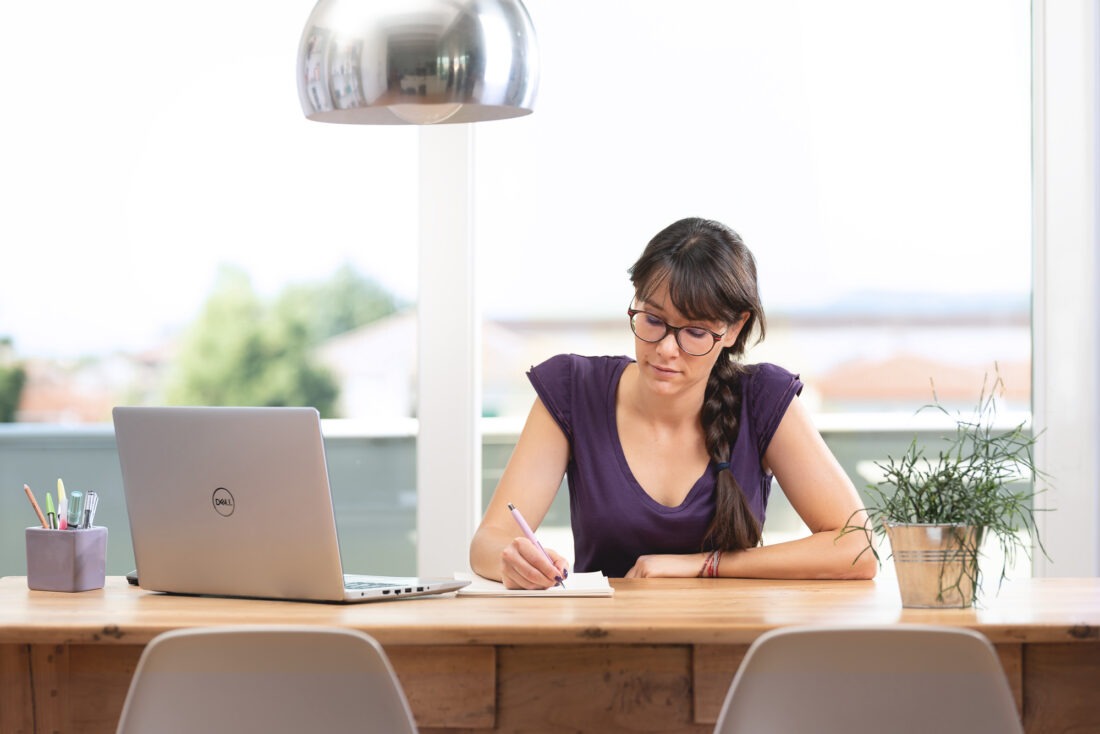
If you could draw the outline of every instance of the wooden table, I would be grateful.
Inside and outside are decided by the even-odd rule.
[[[258,623],[344,626],[363,630],[379,640],[391,658],[421,728],[477,731],[710,732],[732,677],[749,643],[766,630],[796,624],[940,624],[978,629],[996,645],[1029,732],[1100,732],[1100,579],[1037,579],[1009,583],[978,610],[902,610],[893,580],[803,582],[683,579],[616,580],[613,598],[427,598],[348,606],[304,603],[166,596],[130,587],[122,578],[110,578],[104,590],[73,594],[28,591],[23,577],[0,578],[0,732],[113,732],[141,648],[160,632],[182,627]]]

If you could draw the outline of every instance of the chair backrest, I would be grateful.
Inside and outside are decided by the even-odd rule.
[[[959,734],[1023,734],[1006,675],[992,646],[983,635],[967,629],[916,625],[894,625],[878,627],[787,627],[766,632],[751,645],[731,685],[715,730],[720,734],[756,732],[869,734],[873,732]]]
[[[229,733],[374,732],[413,734],[417,729],[402,689],[379,643],[364,633],[349,629],[300,626],[234,626],[174,630],[155,637],[143,651],[126,697],[117,732],[123,734]]]

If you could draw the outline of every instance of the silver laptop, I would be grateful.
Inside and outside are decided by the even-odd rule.
[[[139,585],[146,590],[187,594],[335,602],[364,602],[446,593],[467,585],[467,581],[343,573],[319,416],[314,408],[168,407],[115,407],[113,417]]]

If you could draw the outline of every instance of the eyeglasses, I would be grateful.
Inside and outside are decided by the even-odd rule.
[[[725,332],[719,334],[697,326],[672,326],[659,317],[644,311],[629,308],[626,313],[629,317],[632,330],[640,340],[650,343],[661,342],[671,330],[680,349],[690,356],[703,356],[711,352],[718,341],[725,336]]]

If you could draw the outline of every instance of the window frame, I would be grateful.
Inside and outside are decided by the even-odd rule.
[[[1100,361],[1100,266],[1097,217],[1098,159],[1100,16],[1095,1],[1054,2],[1032,0],[1033,277],[1032,300],[1033,423],[1039,431],[1036,458],[1054,486],[1036,497],[1037,523],[1050,560],[1036,552],[1032,574],[1039,576],[1100,576],[1100,376],[1095,367]],[[475,296],[472,220],[472,133],[435,138],[438,131],[423,131],[421,156],[438,156],[421,162],[421,331],[420,394],[424,400],[418,448],[418,538],[432,540],[418,544],[419,572],[450,572],[464,563],[481,504],[480,451],[480,315]],[[428,241],[443,231],[438,209],[432,205],[437,175],[449,180],[448,197],[464,203],[465,211],[452,211],[448,236]],[[449,408],[428,412],[440,386],[447,390]],[[444,359],[430,356],[429,350],[444,343],[460,350]],[[428,299],[427,288],[443,287],[449,303]],[[452,246],[448,259],[458,276],[432,260]],[[437,341],[437,327],[448,324],[447,342]],[[447,320],[447,310],[459,303],[460,319]],[[450,470],[439,471],[449,460],[461,461]]]

